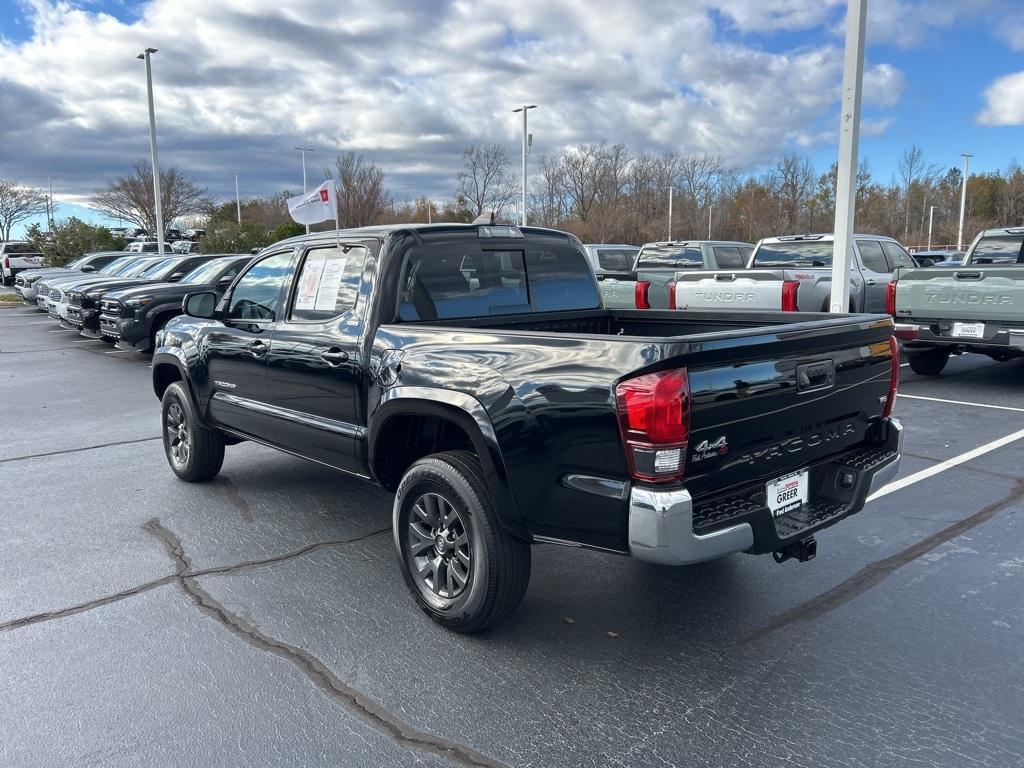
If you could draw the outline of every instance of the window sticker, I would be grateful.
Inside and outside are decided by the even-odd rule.
[[[326,260],[324,255],[311,254],[305,262],[301,277],[295,306],[296,310],[314,310],[322,274]]]
[[[338,258],[327,261],[324,265],[315,301],[314,309],[320,311],[334,311],[336,306],[340,284],[347,258]]]

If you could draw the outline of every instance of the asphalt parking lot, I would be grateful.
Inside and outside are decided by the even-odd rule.
[[[204,486],[181,483],[167,468],[159,440],[159,408],[149,384],[148,358],[59,330],[44,315],[18,305],[0,311],[0,766],[100,765],[865,766],[1018,766],[1024,764],[1024,463],[1024,361],[996,364],[973,356],[953,360],[942,377],[924,380],[905,368],[897,410],[907,428],[902,476],[860,514],[819,535],[818,557],[807,565],[744,555],[675,570],[577,549],[537,546],[529,592],[512,619],[485,634],[462,638],[424,618],[406,591],[391,549],[389,495],[364,483],[253,444],[230,447],[220,478]]]

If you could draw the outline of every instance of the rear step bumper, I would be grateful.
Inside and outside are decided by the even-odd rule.
[[[896,419],[890,419],[888,440],[876,450],[874,460],[864,455],[870,451],[856,452],[852,455],[839,457],[830,462],[835,468],[850,469],[858,474],[852,497],[845,504],[822,498],[812,500],[796,519],[781,518],[773,520],[767,507],[753,502],[749,508],[742,507],[746,501],[731,497],[715,506],[728,506],[741,521],[698,533],[695,529],[695,505],[689,492],[684,488],[666,490],[637,486],[631,488],[629,498],[629,547],[632,555],[641,560],[668,565],[683,565],[715,559],[733,553],[747,551],[760,553],[778,550],[789,543],[803,539],[861,509],[869,496],[892,480],[899,470],[902,450],[902,424]],[[699,509],[697,525],[699,530],[708,513],[708,509]]]

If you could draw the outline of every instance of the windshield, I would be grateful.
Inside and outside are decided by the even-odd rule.
[[[645,245],[640,251],[637,263],[637,269],[650,268],[671,268],[675,269],[694,268],[698,269],[703,267],[703,258],[700,246],[680,244],[658,244],[656,245]]]
[[[123,269],[137,260],[137,257],[122,257],[115,260],[102,269],[98,270],[97,274],[108,275],[116,275]]]
[[[181,282],[187,284],[203,284],[212,283],[216,281],[222,271],[232,263],[232,260],[221,260],[217,259],[197,267],[183,277]]]
[[[804,266],[819,267],[831,266],[833,251],[833,242],[811,241],[788,241],[784,242],[763,243],[756,251],[752,267]]]
[[[987,236],[982,237],[976,244],[970,259],[970,264],[1007,264],[1020,265],[1024,264],[1024,233],[1013,235]]]
[[[138,276],[149,279],[163,279],[172,273],[175,268],[181,263],[181,259],[165,259],[157,261],[141,271]]]
[[[118,276],[125,277],[138,277],[150,268],[156,263],[153,259],[140,259],[127,267],[120,272]]]
[[[64,269],[75,269],[84,262],[85,262],[87,257],[82,257],[73,261],[72,261],[65,265]]]

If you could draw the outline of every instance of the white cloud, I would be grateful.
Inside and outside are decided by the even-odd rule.
[[[580,142],[620,141],[640,149],[716,152],[741,169],[767,163],[791,147],[817,148],[834,137],[841,72],[841,42],[829,33],[839,0],[727,0],[723,3],[650,0],[640,4],[595,0],[521,0],[513,11],[504,0],[437,0],[346,3],[343,11],[321,0],[223,0],[150,0],[128,21],[63,1],[31,0],[33,37],[24,42],[0,41],[0,114],[31,117],[0,122],[0,142],[5,148],[1,174],[37,183],[53,174],[69,194],[85,195],[105,178],[124,171],[130,159],[149,155],[144,74],[136,55],[146,44],[160,50],[153,58],[161,162],[178,165],[218,191],[228,192],[231,171],[242,168],[254,194],[298,186],[298,157],[290,148],[301,142],[318,148],[311,165],[316,170],[338,150],[357,149],[382,164],[397,195],[450,193],[465,143],[500,140],[515,148],[520,125],[510,109],[525,102],[541,105],[530,117],[537,155]],[[769,51],[750,41],[720,37],[722,19],[745,35],[776,30],[820,28],[822,33],[792,51]],[[866,71],[865,102],[883,110],[895,106],[903,89],[902,72],[883,62]]]
[[[1024,125],[1024,71],[1001,77],[992,82],[986,89],[984,93],[986,105],[977,118],[979,122],[986,125],[997,126]]]

